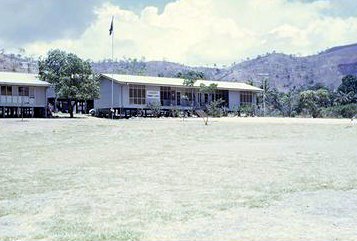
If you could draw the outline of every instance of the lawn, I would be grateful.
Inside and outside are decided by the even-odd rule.
[[[264,118],[233,118],[211,119],[207,127],[201,119],[148,119],[114,120],[87,118],[63,119],[0,120],[0,240],[182,240],[357,240],[357,126],[349,127],[349,120],[280,119]]]

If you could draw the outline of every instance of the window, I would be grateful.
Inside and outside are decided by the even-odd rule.
[[[192,96],[193,92],[192,94],[193,91],[190,89],[185,89],[181,91],[181,95],[185,97],[187,100],[191,102],[192,100]]]
[[[227,107],[229,102],[229,91],[227,90],[217,90],[215,95],[216,99],[217,100],[222,99],[224,101],[222,105]]]
[[[1,86],[1,95],[4,96],[12,96],[12,86]]]
[[[18,87],[18,90],[19,96],[29,96],[29,87]]]
[[[192,91],[189,89],[181,89],[180,92],[177,92],[177,95],[181,94],[180,95],[180,99],[178,96],[177,101],[178,99],[177,105],[186,106],[191,106],[193,104],[192,101]]]
[[[242,91],[244,92],[240,92],[240,101],[241,105],[249,105],[253,104],[253,92],[252,92]]]
[[[5,95],[10,96],[12,96],[12,86],[7,86],[6,90],[7,88],[7,94]]]
[[[6,96],[6,86],[1,86],[1,95]]]
[[[140,105],[144,105],[146,102],[146,89],[144,85],[129,85],[129,103],[131,104]]]
[[[179,92],[177,92],[177,104],[178,106],[181,105],[181,93]]]
[[[176,99],[177,101],[176,94],[176,90],[169,87],[160,87],[160,95],[161,105],[164,106],[171,106],[176,104]]]

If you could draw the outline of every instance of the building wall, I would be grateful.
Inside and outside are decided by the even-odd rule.
[[[240,106],[240,92],[238,91],[231,91],[230,89],[229,94],[229,109],[232,110]]]
[[[47,87],[35,87],[35,106],[38,107],[46,107],[47,103],[47,99],[46,92]]]
[[[148,105],[138,105],[130,104],[129,99],[129,85],[114,83],[113,92],[114,108],[118,108],[122,107],[129,108],[144,108]],[[100,96],[98,100],[94,100],[94,108],[111,108],[111,97],[112,93],[111,86],[111,81],[103,78],[100,82]],[[157,100],[158,101],[160,102],[160,96],[156,100],[148,98],[148,91],[160,92],[160,86],[146,86],[146,103],[151,103]],[[122,104],[120,104],[123,103],[123,107]]]
[[[122,97],[123,103],[123,107],[128,108],[143,108],[147,107],[147,104],[157,101],[160,103],[160,95],[158,99],[152,99],[148,98],[148,92],[154,91],[155,92],[159,91],[158,92],[160,93],[160,86],[151,86],[149,85],[145,86],[146,92],[146,104],[144,105],[138,105],[130,104],[129,99],[129,85],[122,85],[123,91],[122,90],[123,95]]]
[[[110,80],[102,78],[100,81],[100,88],[99,99],[94,100],[94,108],[111,108],[112,100],[112,83]],[[114,92],[113,98],[113,102],[114,108],[119,108],[121,103],[120,102],[121,98],[120,97],[120,91],[121,85],[118,85],[120,84],[114,82],[113,87],[113,94]]]
[[[156,101],[160,102],[160,86],[156,86],[146,85],[146,105],[134,105],[129,103],[129,85],[125,84],[119,84],[114,82],[114,108],[118,108],[122,107],[127,108],[146,108],[148,103],[152,103]],[[111,108],[111,81],[107,79],[103,78],[100,81],[100,98],[94,101],[94,108]],[[240,106],[240,91],[233,91],[229,90],[229,109],[232,110]],[[159,95],[155,98],[149,98],[148,95],[150,93],[154,93],[155,91]],[[195,90],[196,102],[199,102],[197,89]],[[256,102],[256,98],[254,96],[253,100],[253,104],[257,103]],[[256,94],[253,95],[256,96]]]
[[[47,103],[46,95],[46,91],[47,87],[39,87],[35,86],[33,87],[29,86],[29,87],[34,88],[34,98],[30,98],[26,96],[19,96],[18,87],[20,86],[12,86],[12,96],[2,96],[0,92],[0,106],[15,107],[46,107]]]

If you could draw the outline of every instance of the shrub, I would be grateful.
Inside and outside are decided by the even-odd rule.
[[[233,116],[239,116],[240,114],[240,107],[238,106],[233,106],[232,111]]]
[[[254,116],[254,106],[252,105],[241,105],[239,111],[241,116],[243,115],[250,116]]]
[[[206,106],[207,108],[208,115],[215,117],[222,117],[224,111],[222,107],[222,104],[225,102],[221,99],[219,99],[211,102]]]
[[[152,117],[160,117],[161,113],[161,104],[158,102],[152,102],[147,105],[147,106],[150,110],[152,115],[154,116]]]
[[[173,106],[172,109],[170,109],[169,115],[172,117],[177,118],[175,117],[180,117],[180,113],[179,109],[175,106]]]
[[[321,113],[323,117],[339,118],[340,117],[347,118],[351,118],[355,115],[357,114],[357,104],[349,104],[345,105],[340,105],[322,109]]]

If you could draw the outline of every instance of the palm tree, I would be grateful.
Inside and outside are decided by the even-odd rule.
[[[342,104],[342,105],[350,103],[356,98],[356,96],[352,91],[347,93],[346,93],[342,91],[338,91],[336,94],[334,102],[336,103],[334,104]]]

